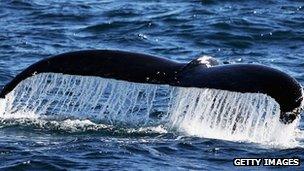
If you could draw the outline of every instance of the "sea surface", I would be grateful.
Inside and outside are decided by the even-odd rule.
[[[35,62],[53,55],[65,52],[88,49],[113,49],[150,54],[181,62],[187,62],[204,55],[212,56],[218,60],[233,63],[251,63],[267,65],[281,70],[291,75],[304,85],[304,2],[300,0],[250,0],[246,1],[206,0],[148,0],[144,1],[82,0],[0,0],[0,84],[1,88],[25,68]],[[294,141],[289,143],[249,141],[220,136],[212,138],[203,134],[187,133],[169,129],[164,125],[136,127],[123,127],[113,124],[98,124],[91,120],[74,119],[59,121],[24,120],[16,122],[9,120],[1,119],[0,126],[0,170],[220,170],[253,169],[257,170],[272,169],[281,169],[304,170],[303,162],[301,167],[246,167],[238,168],[233,165],[233,158],[239,157],[256,158],[268,158],[277,157],[284,158],[299,157],[304,163],[304,125],[303,119],[298,120],[294,128],[276,130],[281,134],[295,137]]]

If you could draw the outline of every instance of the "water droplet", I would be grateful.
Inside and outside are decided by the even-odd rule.
[[[139,37],[142,39],[147,39],[147,36],[143,34],[139,33],[141,34],[138,34],[138,38]]]

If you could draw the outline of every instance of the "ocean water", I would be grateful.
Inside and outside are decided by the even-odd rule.
[[[242,95],[212,90],[187,89],[163,91],[158,95],[159,99],[150,104],[162,111],[171,111],[170,116],[163,118],[156,111],[152,117],[138,114],[141,110],[130,110],[124,106],[119,107],[120,112],[106,111],[109,117],[95,118],[94,111],[70,109],[74,112],[64,112],[55,104],[52,111],[61,115],[57,117],[42,116],[41,112],[32,113],[32,111],[44,111],[39,106],[40,102],[24,101],[17,95],[24,92],[21,85],[18,90],[10,94],[11,104],[20,102],[22,110],[16,111],[18,104],[10,108],[10,115],[1,115],[0,124],[0,170],[223,170],[246,169],[284,169],[303,170],[304,166],[296,167],[246,167],[238,168],[233,165],[233,158],[240,157],[254,158],[293,157],[304,158],[304,128],[303,119],[296,120],[292,125],[280,125],[277,120],[276,102],[261,95]],[[220,61],[227,61],[231,63],[251,63],[262,64],[279,69],[293,76],[303,85],[304,79],[304,2],[299,0],[243,1],[200,0],[186,1],[128,1],[96,0],[80,1],[56,0],[52,1],[32,0],[0,0],[0,86],[2,87],[16,75],[31,64],[47,57],[64,52],[86,49],[114,49],[151,54],[182,62],[187,62],[203,55],[211,56]],[[249,133],[250,127],[238,127],[232,129],[231,125],[222,129],[215,129],[216,120],[206,119],[213,122],[200,122],[188,112],[197,110],[194,100],[197,94],[207,98],[223,97],[217,99],[236,98],[244,100],[248,98],[266,99],[260,104],[267,104],[265,124],[254,127],[254,134]],[[160,88],[147,85],[139,85],[139,89],[147,88],[147,102],[152,97],[154,90]],[[162,96],[174,96],[179,102],[172,105],[174,110],[167,109],[170,102]],[[120,104],[119,100],[109,95],[106,101],[109,105]],[[219,108],[207,104],[205,109],[210,108],[210,113],[218,114]],[[129,91],[119,91],[119,96],[129,98],[132,103],[132,93],[127,96]],[[248,116],[255,116],[248,106],[240,109]],[[99,80],[103,83],[108,81],[85,77],[94,86]],[[110,80],[112,84],[125,87],[125,83]],[[37,85],[42,76],[26,85]],[[87,103],[81,102],[80,109],[87,109]],[[230,129],[239,131],[238,134],[225,131]],[[37,93],[44,90],[36,86]],[[209,116],[207,112],[199,116]],[[217,100],[218,105],[225,102]],[[211,124],[207,130],[206,123]],[[188,97],[188,101],[181,97]]]

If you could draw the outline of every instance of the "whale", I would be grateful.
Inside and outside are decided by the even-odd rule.
[[[303,89],[300,83],[295,79],[289,75],[277,69],[262,65],[256,64],[230,64],[220,65],[216,62],[212,61],[206,64],[201,58],[195,59],[187,63],[183,63],[152,55],[115,50],[84,50],[64,53],[44,59],[33,64],[14,77],[8,84],[6,84],[0,93],[0,98],[4,98],[9,93],[21,82],[26,79],[40,73],[58,73],[71,75],[88,76],[95,76],[104,78],[108,78],[138,83],[161,84],[182,87],[208,88],[245,93],[261,93],[269,96],[276,100],[280,106],[281,113],[280,118],[281,122],[286,123],[291,123],[298,117],[303,108]]]

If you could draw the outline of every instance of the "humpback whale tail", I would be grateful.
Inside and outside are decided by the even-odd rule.
[[[249,64],[239,64],[219,65],[214,59],[207,57],[200,58],[189,63],[180,63],[154,56],[120,51],[102,50],[91,50],[66,53],[45,59],[32,65],[19,74],[1,90],[0,97],[4,98],[11,93],[18,95],[21,99],[11,98],[9,103],[0,105],[3,111],[4,105],[13,112],[26,109],[20,106],[30,103],[27,107],[35,111],[48,111],[48,105],[52,107],[52,112],[64,112],[63,108],[69,108],[73,111],[80,111],[80,108],[93,108],[105,113],[114,110],[125,116],[127,112],[144,111],[150,112],[152,108],[158,108],[160,112],[173,107],[190,112],[210,109],[214,114],[213,119],[206,119],[220,125],[222,118],[217,114],[227,108],[228,99],[236,100],[235,105],[240,107],[237,109],[233,108],[233,102],[226,113],[235,113],[245,111],[250,113],[252,107],[240,103],[244,102],[249,103],[258,108],[257,111],[267,113],[260,105],[277,106],[268,99],[262,100],[251,97],[246,101],[242,94],[247,97],[248,93],[254,94],[255,97],[271,97],[280,107],[280,121],[284,123],[291,123],[298,117],[303,105],[303,90],[301,86],[295,79],[280,71],[266,66]],[[195,104],[192,109],[189,105],[177,107],[175,103],[162,97],[168,96],[174,97],[176,93],[176,88],[180,88],[176,96],[179,105],[184,96],[191,98]],[[218,91],[207,91],[201,92],[200,89],[222,90],[226,92],[236,92],[233,99],[223,95],[219,95]],[[253,119],[247,114],[243,117],[228,115],[235,121]],[[202,108],[196,107],[205,100],[215,103]],[[90,92],[82,91],[72,92],[76,89],[88,89],[88,85],[94,88]],[[51,95],[52,102],[48,102],[42,95]],[[192,88],[188,94],[181,95],[188,88]],[[134,83],[139,83],[141,88],[134,88]],[[110,79],[118,84],[114,84],[103,79]],[[231,129],[235,130],[236,124],[230,124]],[[131,93],[123,90],[128,88],[132,89]],[[170,90],[165,90],[164,86],[170,86]],[[111,103],[118,105],[118,108],[111,106]],[[106,86],[98,86],[100,81]],[[90,99],[98,99],[100,94],[100,100],[90,101]],[[159,102],[156,103],[155,96],[158,96]],[[129,99],[119,100],[131,95]],[[157,111],[152,116],[158,116]],[[83,99],[84,93],[88,96]],[[61,100],[62,104],[55,103]],[[20,91],[14,91],[19,87]],[[131,103],[134,107],[128,107]],[[149,90],[143,88],[148,86]],[[197,94],[190,94],[197,91]]]

